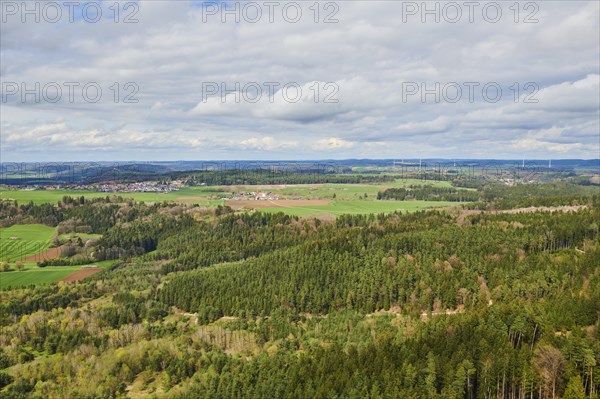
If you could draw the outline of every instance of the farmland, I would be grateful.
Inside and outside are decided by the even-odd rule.
[[[0,228],[0,260],[10,262],[22,259],[40,252],[46,249],[54,232],[54,228],[38,224],[29,224],[25,225],[16,225],[6,228]]]
[[[413,179],[398,179],[393,182],[373,184],[308,184],[286,185],[251,185],[229,186],[220,186],[217,188],[224,192],[256,191],[265,192],[271,192],[285,198],[291,199],[295,197],[308,200],[321,199],[356,200],[369,198],[374,199],[379,191],[389,188],[396,188],[405,187],[413,185],[428,185],[441,188],[452,187],[451,183],[446,181],[428,181]]]
[[[34,204],[51,203],[55,203],[61,200],[65,196],[77,197],[84,196],[87,198],[99,198],[116,195],[133,199],[137,201],[151,202],[170,201],[178,201],[181,197],[183,202],[196,202],[205,205],[213,205],[213,203],[208,201],[209,197],[214,196],[219,196],[220,192],[215,192],[216,187],[188,187],[181,190],[167,193],[141,192],[133,192],[113,193],[78,190],[66,190],[62,189],[50,190],[7,190],[0,193],[0,198],[15,200],[21,203],[29,203],[31,200]]]
[[[34,284],[47,284],[57,282],[81,269],[83,266],[76,266],[38,267],[35,261],[58,256],[58,252],[48,249],[52,237],[56,228],[38,224],[22,224],[0,229],[0,260],[8,262],[14,271],[14,261],[23,261],[24,271],[0,272],[0,288],[23,286]],[[94,238],[100,238],[99,234],[65,234],[59,237],[65,239],[79,237],[83,239]],[[94,263],[99,266],[107,266],[111,261]],[[42,253],[38,259],[34,256]]]
[[[288,185],[251,185],[187,187],[177,191],[166,193],[145,193],[137,192],[111,193],[71,190],[12,190],[3,192],[3,198],[10,198],[25,204],[32,200],[34,204],[59,202],[64,196],[94,198],[116,195],[148,203],[171,201],[206,206],[229,205],[235,210],[259,208],[267,213],[283,212],[293,216],[331,218],[343,214],[387,213],[399,210],[410,212],[426,208],[456,205],[455,203],[436,201],[376,201],[377,192],[385,189],[427,184],[436,187],[451,187],[451,183],[444,181],[424,181],[412,179],[399,179],[393,182],[382,184],[310,184]],[[268,192],[279,197],[280,201],[233,201],[221,200],[241,192]]]
[[[81,270],[85,270],[89,267],[75,266],[37,267],[34,262],[25,262],[25,270],[19,271],[4,272],[0,273],[0,289],[5,289],[9,288],[22,287],[32,285],[41,285],[54,283],[60,281]],[[97,262],[92,265],[85,265],[104,268],[109,266],[114,262],[110,261],[105,261],[101,262]]]
[[[16,200],[20,203],[27,203],[31,201],[36,204],[49,203],[55,203],[61,200],[64,196],[94,198],[116,195],[140,201],[148,202],[171,201],[199,203],[203,205],[217,205],[223,203],[219,199],[233,192],[246,191],[268,191],[285,197],[301,197],[305,199],[315,199],[332,198],[334,193],[338,199],[351,200],[366,196],[375,196],[379,190],[394,187],[404,187],[412,185],[430,185],[434,187],[451,187],[451,183],[446,181],[428,181],[413,179],[398,179],[393,182],[377,184],[311,184],[285,185],[245,185],[223,186],[202,186],[186,187],[179,190],[166,193],[152,192],[103,192],[80,190],[52,189],[42,190],[5,190],[0,193],[0,198],[5,199]]]
[[[48,284],[57,282],[80,269],[80,266],[65,266],[61,267],[52,267],[40,268],[34,267],[21,271],[6,272],[0,273],[0,288],[4,289],[8,287],[26,286],[34,284]]]

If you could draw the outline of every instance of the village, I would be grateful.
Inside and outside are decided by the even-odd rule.
[[[112,193],[154,192],[155,193],[166,193],[180,190],[186,185],[180,181],[173,181],[166,183],[162,183],[155,181],[147,181],[143,182],[121,183],[112,182],[99,184],[86,184],[82,185],[78,184],[60,185],[30,185],[24,186],[20,189],[27,191],[38,190],[75,190],[101,192]]]
[[[186,186],[182,181],[172,181],[167,183],[163,183],[154,181],[146,181],[144,182],[120,183],[111,182],[99,184],[69,185],[32,185],[22,186],[21,190],[25,191],[46,190],[50,191],[57,190],[71,190],[88,191],[110,193],[166,193],[178,191]],[[257,191],[247,192],[242,191],[238,192],[231,192],[229,196],[224,196],[218,199],[225,201],[275,201],[287,198],[281,198],[280,195],[270,192],[255,192]],[[290,199],[301,200],[301,197],[295,196]],[[200,186],[207,186],[203,184]]]

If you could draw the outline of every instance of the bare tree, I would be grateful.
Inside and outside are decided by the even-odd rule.
[[[538,347],[533,360],[534,366],[542,381],[543,387],[544,398],[556,399],[556,388],[562,377],[566,362],[564,356],[560,350],[549,345]]]

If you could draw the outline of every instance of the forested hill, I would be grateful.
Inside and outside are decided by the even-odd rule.
[[[173,278],[160,293],[163,301],[188,311],[211,314],[215,317],[234,316],[241,312],[264,316],[283,306],[295,312],[325,313],[346,308],[368,313],[393,307],[416,315],[431,310],[455,309],[459,306],[487,306],[494,293],[500,297],[527,301],[547,299],[551,308],[556,298],[549,299],[547,295],[562,293],[561,276],[569,273],[573,264],[579,261],[586,265],[585,273],[593,272],[593,261],[599,253],[592,249],[582,257],[574,248],[582,248],[586,240],[593,242],[598,233],[598,211],[587,210],[573,213],[483,216],[474,226],[458,227],[452,219],[440,214],[383,217],[366,227],[327,229],[328,234],[319,239],[309,239],[299,245],[274,251],[246,261],[195,272],[183,273]],[[557,260],[554,253],[562,249],[564,253]],[[592,311],[589,321],[594,322],[596,315]],[[176,245],[172,237],[168,245]]]
[[[181,398],[320,398],[508,399],[597,398],[600,390],[600,198],[587,196],[583,206],[553,211],[498,213],[471,210],[423,211],[410,214],[346,215],[329,222],[261,212],[235,213],[226,208],[211,210],[167,204],[118,206],[106,200],[93,204],[85,202],[53,211],[61,221],[96,207],[104,222],[93,225],[104,232],[94,251],[118,259],[112,267],[81,282],[0,291],[0,398],[95,398],[118,397]],[[26,209],[29,218],[36,212],[34,207]]]

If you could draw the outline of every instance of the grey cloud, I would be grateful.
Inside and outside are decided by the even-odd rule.
[[[2,25],[1,52],[3,61],[0,71],[3,81],[30,82],[99,82],[104,88],[114,83],[136,82],[140,88],[138,104],[114,103],[107,92],[100,103],[19,104],[14,101],[2,104],[2,159],[17,160],[59,156],[64,149],[74,157],[96,147],[101,158],[125,157],[127,149],[134,148],[139,157],[153,159],[159,149],[174,151],[161,157],[261,157],[393,157],[397,154],[431,156],[503,156],[517,158],[524,154],[595,158],[598,153],[598,72],[600,65],[599,2],[540,2],[539,24],[515,24],[510,13],[500,23],[421,23],[418,19],[402,22],[402,2],[366,1],[340,2],[339,24],[316,24],[309,18],[299,23],[238,23],[203,22],[198,8],[188,2],[140,1],[139,23],[130,25],[109,23],[23,24],[13,21]],[[269,102],[222,104],[218,102],[201,103],[203,82],[226,82],[230,87],[236,82],[296,82],[305,87],[315,81],[336,83],[340,88],[338,104]],[[513,103],[511,97],[492,105],[483,101],[423,104],[414,98],[407,102],[402,99],[402,82],[498,82],[505,88],[518,81],[539,83],[538,104]],[[51,146],[57,150],[49,154],[42,147]]]

